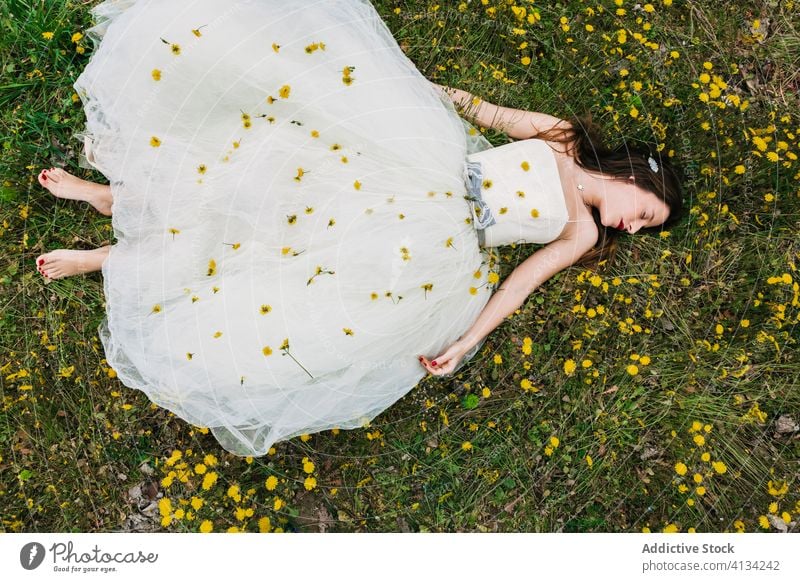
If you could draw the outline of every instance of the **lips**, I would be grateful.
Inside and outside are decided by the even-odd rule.
[[[620,220],[620,222],[617,226],[616,228],[619,230],[623,230],[624,226],[623,220]]]

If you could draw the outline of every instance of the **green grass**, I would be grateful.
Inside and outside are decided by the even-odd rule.
[[[104,181],[103,176],[78,166],[84,116],[70,86],[91,56],[91,42],[71,38],[89,26],[88,7],[75,3],[0,0],[0,393],[0,531],[112,531],[148,527],[172,531],[198,531],[201,521],[212,520],[216,532],[233,527],[256,532],[265,516],[272,531],[624,531],[660,530],[763,531],[763,515],[785,515],[795,530],[800,508],[798,433],[777,432],[779,417],[800,422],[797,339],[800,191],[797,187],[800,149],[798,10],[784,2],[766,11],[758,3],[655,3],[652,14],[603,0],[604,12],[589,15],[585,4],[573,1],[538,9],[537,23],[519,22],[506,4],[472,2],[464,13],[453,3],[377,1],[375,5],[409,56],[430,80],[472,91],[493,103],[565,116],[591,111],[613,141],[638,140],[664,145],[685,168],[689,217],[666,237],[640,236],[623,239],[616,260],[593,274],[575,266],[550,280],[488,338],[481,352],[453,379],[429,377],[365,429],[321,433],[276,444],[274,454],[248,461],[228,454],[212,438],[122,385],[107,367],[96,330],[104,311],[100,273],[44,284],[33,266],[36,255],[55,248],[93,248],[113,240],[110,221],[84,205],[54,199],[35,182],[39,168],[60,165],[86,179]],[[163,526],[158,510],[140,513],[128,490],[150,482],[186,514]],[[721,94],[750,106],[718,108],[699,99],[704,61],[728,84]],[[501,248],[501,279],[536,248],[528,245]],[[193,468],[213,454],[218,482],[206,492]],[[303,458],[311,459],[316,486],[306,491]],[[762,153],[753,141],[753,132],[772,139]],[[489,130],[485,134],[496,146],[507,142],[505,135]],[[753,20],[760,15],[765,37],[753,38]],[[655,51],[635,38],[637,31],[659,45]],[[697,445],[692,423],[699,421],[705,442]],[[240,486],[239,502],[227,494],[230,485]],[[269,475],[278,478],[274,491],[264,487]],[[572,375],[564,372],[567,359],[578,364]],[[767,159],[781,141],[778,163]],[[532,338],[530,354],[522,352],[525,337]],[[175,449],[183,456],[173,464],[167,460]],[[625,44],[618,43],[618,30],[627,29]],[[701,475],[702,496],[691,476]],[[200,510],[186,503],[202,497]],[[237,518],[235,508],[254,510]],[[524,378],[538,391],[522,389]],[[171,485],[160,480],[178,472]],[[791,283],[773,282],[786,273]],[[722,474],[710,464],[722,461]]]

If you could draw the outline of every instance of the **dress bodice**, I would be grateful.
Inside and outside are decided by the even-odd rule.
[[[514,243],[547,243],[557,238],[567,223],[569,216],[554,152],[545,141],[537,139],[527,139],[469,154],[466,165],[480,163],[480,182],[479,196],[481,204],[471,204],[475,226],[479,229],[482,247],[494,247]]]

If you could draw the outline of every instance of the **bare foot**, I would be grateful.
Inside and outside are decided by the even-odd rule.
[[[60,168],[52,168],[41,171],[38,177],[39,183],[46,188],[58,198],[87,201],[101,213],[106,216],[111,216],[112,196],[110,186],[87,181],[73,175]]]
[[[57,279],[77,274],[82,274],[100,270],[104,261],[108,255],[111,246],[107,245],[94,250],[81,250],[59,249],[40,255],[36,260],[37,268],[47,282]]]

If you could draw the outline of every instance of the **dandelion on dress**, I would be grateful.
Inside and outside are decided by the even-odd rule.
[[[164,43],[170,46],[170,49],[173,55],[180,55],[181,51],[181,46],[175,43],[172,43],[162,38],[160,40]]]

